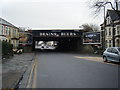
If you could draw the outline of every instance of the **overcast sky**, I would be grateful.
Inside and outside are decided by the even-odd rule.
[[[92,9],[89,8],[89,1],[91,0],[3,0],[2,5],[2,7],[0,4],[0,8],[2,8],[2,13],[1,17],[13,24],[17,26],[18,27],[22,27],[39,28],[77,28],[83,24],[86,23],[94,23],[98,25],[100,25],[103,21],[103,13],[102,13],[97,17],[96,18],[92,10]]]

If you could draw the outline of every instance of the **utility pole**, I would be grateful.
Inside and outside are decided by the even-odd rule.
[[[112,24],[113,30],[112,28],[113,34],[113,38],[112,36],[113,42],[113,47],[115,47],[115,27],[114,20]],[[120,16],[118,13],[118,0],[115,0],[116,10],[114,11],[118,14],[119,18]]]
[[[104,17],[103,30],[101,31],[101,35],[102,39],[101,37],[102,43],[102,48],[104,51],[106,46],[105,39],[105,32],[106,34],[105,25],[106,27],[105,18],[105,5],[99,5],[99,3],[94,6],[99,6],[104,7]],[[100,1],[100,3],[101,3],[101,2]]]
[[[115,0],[116,8],[117,12],[118,10],[118,0]]]
[[[105,50],[106,43],[105,42],[105,31],[106,33],[105,26],[106,26],[105,19],[105,6],[103,6],[104,8],[104,25],[103,38],[103,44],[102,42],[103,46],[103,50]]]
[[[103,6],[104,8],[104,22],[103,27],[104,25],[103,29],[104,29],[102,32],[102,45],[104,51],[106,46],[105,39],[105,32],[106,34],[105,25],[106,27],[105,18],[105,6]]]
[[[113,47],[115,47],[115,29],[114,20],[112,24],[113,30],[112,28],[113,34],[113,38],[112,36],[113,42]]]

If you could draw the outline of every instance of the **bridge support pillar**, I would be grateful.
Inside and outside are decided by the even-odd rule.
[[[73,48],[74,51],[78,52],[82,52],[83,47],[82,49],[83,46],[82,39],[80,38],[78,39],[77,39],[72,42]]]
[[[35,40],[33,40],[32,49],[33,52],[35,49]]]

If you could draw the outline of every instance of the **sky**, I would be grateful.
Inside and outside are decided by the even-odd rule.
[[[99,27],[103,20],[103,13],[101,13],[96,17],[95,13],[93,11],[89,6],[90,6],[90,0],[2,0],[1,6],[0,4],[0,10],[1,12],[0,17],[4,18],[4,19],[18,27],[41,28],[79,28],[82,24],[89,23],[97,24]]]

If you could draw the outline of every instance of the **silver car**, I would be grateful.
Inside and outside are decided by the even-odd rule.
[[[103,61],[105,62],[109,61],[120,62],[120,47],[109,47],[111,48],[108,48],[104,51],[103,56]]]

